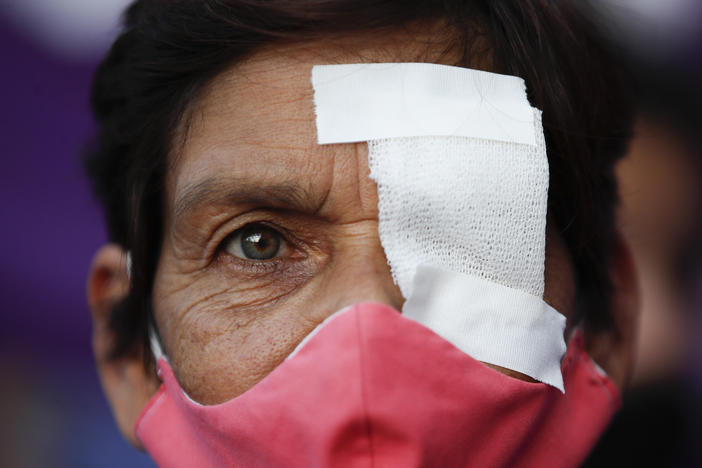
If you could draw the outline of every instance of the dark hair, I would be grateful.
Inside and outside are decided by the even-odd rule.
[[[446,21],[463,56],[456,65],[468,66],[479,44],[488,44],[492,71],[524,77],[531,103],[542,111],[550,168],[549,218],[562,233],[575,263],[579,311],[593,328],[610,326],[608,261],[615,238],[614,209],[616,195],[612,164],[623,152],[629,135],[631,113],[622,80],[589,20],[567,0],[220,0],[138,0],[126,11],[123,31],[96,72],[91,101],[98,127],[96,142],[85,163],[97,195],[105,210],[110,238],[132,253],[132,285],[128,297],[112,311],[111,326],[117,337],[112,357],[139,351],[146,342],[151,310],[151,289],[159,257],[162,232],[162,196],[165,172],[174,134],[199,91],[219,73],[265,45],[323,39],[336,35],[383,31],[437,18]]]

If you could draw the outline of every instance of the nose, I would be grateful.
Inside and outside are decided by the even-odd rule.
[[[346,205],[343,209],[345,222],[336,230],[334,264],[331,269],[333,286],[328,283],[327,294],[336,298],[332,303],[333,310],[339,310],[347,306],[362,302],[374,302],[388,305],[400,311],[405,301],[399,288],[395,283],[380,240],[378,228],[378,197],[376,184],[370,177],[370,169],[368,165],[368,148],[366,143],[358,143],[346,147],[353,151],[335,154],[335,167],[350,171],[336,178],[337,181],[346,181],[346,183],[337,182],[338,199],[355,200],[350,210]],[[347,162],[342,158],[348,157]]]
[[[364,246],[357,246],[340,258],[335,276],[337,286],[336,290],[341,292],[337,297],[336,310],[354,304],[362,302],[374,302],[389,305],[400,312],[405,301],[399,288],[395,283],[383,249],[377,234],[377,223],[374,227],[375,233]]]

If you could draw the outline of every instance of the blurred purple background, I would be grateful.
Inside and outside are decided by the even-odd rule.
[[[0,246],[0,336],[0,467],[143,467],[154,466],[147,455],[137,452],[123,440],[114,423],[95,373],[90,343],[91,324],[85,301],[84,284],[93,252],[106,241],[103,218],[91,194],[80,163],[81,149],[93,131],[88,101],[92,72],[113,37],[118,15],[128,0],[0,0],[0,48],[3,65],[0,77],[0,101],[3,106],[0,134],[3,146],[0,191]],[[633,53],[671,55],[671,50],[693,58],[689,69],[701,70],[700,51],[690,52],[689,44],[702,44],[689,39],[689,34],[700,34],[699,22],[690,21],[687,6],[678,9],[679,20],[671,19],[673,5],[692,4],[691,0],[674,0],[667,10],[653,0],[602,0],[602,4],[639,5],[652,19],[661,18],[657,28],[674,33],[667,39],[646,42],[637,35],[653,31],[650,21],[633,21],[621,31]],[[686,385],[696,382],[702,388],[702,346],[699,332],[691,334],[693,351],[685,363]],[[698,298],[697,330],[702,330],[702,297]],[[702,281],[697,289],[702,294]],[[622,440],[615,439],[618,448]]]
[[[92,254],[106,239],[102,216],[92,196],[80,162],[81,149],[90,136],[92,128],[88,99],[92,73],[100,57],[105,51],[113,29],[106,29],[97,37],[75,25],[75,35],[62,43],[47,33],[45,21],[53,19],[70,25],[71,11],[56,12],[36,9],[37,16],[44,16],[41,32],[31,27],[29,14],[16,9],[17,2],[3,2],[0,18],[0,53],[3,63],[0,84],[2,155],[2,173],[0,187],[0,246],[0,376],[0,467],[129,467],[153,466],[148,456],[132,449],[119,433],[114,423],[95,372],[90,342],[91,326],[85,299],[85,281]],[[114,5],[107,11],[114,16],[102,21],[116,22]]]

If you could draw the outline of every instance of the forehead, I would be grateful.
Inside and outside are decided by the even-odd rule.
[[[192,108],[183,146],[177,155],[171,168],[169,186],[177,192],[197,179],[211,178],[225,173],[234,173],[241,177],[247,177],[248,172],[260,166],[266,166],[268,171],[279,171],[283,173],[304,161],[316,155],[314,111],[309,74],[312,64],[300,54],[295,57],[285,54],[267,53],[253,58],[222,73],[209,84]]]
[[[187,123],[178,136],[182,144],[172,156],[167,181],[168,192],[173,195],[200,181],[229,174],[241,178],[265,178],[267,182],[279,182],[283,179],[304,179],[321,166],[332,164],[330,154],[349,150],[348,145],[332,145],[336,148],[317,145],[311,69],[315,65],[341,63],[426,61],[450,64],[455,63],[455,54],[449,53],[448,40],[438,41],[436,37],[446,36],[445,32],[436,35],[435,26],[424,26],[419,32],[405,29],[394,34],[341,39],[324,43],[310,43],[270,47],[231,67],[212,80],[192,106]]]

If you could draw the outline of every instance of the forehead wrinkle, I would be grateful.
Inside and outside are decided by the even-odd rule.
[[[186,186],[174,204],[174,214],[176,220],[185,216],[205,205],[210,206],[233,205],[257,205],[292,209],[312,213],[316,211],[323,198],[316,195],[310,188],[306,188],[297,182],[291,182],[287,181],[262,185],[251,180],[243,178],[233,178],[221,179],[212,177]]]

